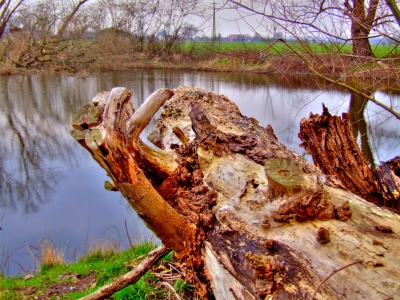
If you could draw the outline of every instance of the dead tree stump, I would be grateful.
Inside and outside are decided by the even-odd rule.
[[[344,112],[341,117],[331,115],[324,105],[322,115],[315,114],[311,113],[309,118],[301,120],[299,137],[302,142],[301,146],[307,150],[312,155],[314,163],[323,173],[329,176],[334,176],[341,181],[345,189],[376,205],[399,209],[399,203],[400,197],[399,190],[400,186],[398,177],[389,167],[396,168],[396,160],[381,165],[376,170],[372,170],[366,159],[364,158],[360,149],[353,135],[350,122],[350,115]]]
[[[115,88],[108,94],[99,94],[94,101],[96,107],[104,106],[104,111],[98,121],[98,126],[79,124],[71,133],[107,172],[116,188],[122,193],[138,214],[165,245],[175,250],[177,258],[187,265],[187,280],[193,283],[199,295],[206,299],[386,299],[400,297],[400,241],[399,236],[400,216],[380,208],[341,188],[341,184],[288,149],[277,140],[271,127],[263,128],[255,119],[245,117],[227,97],[195,88],[181,87],[172,91],[164,89],[157,91],[135,112],[130,99],[130,92],[123,88]],[[140,132],[160,107],[164,108],[148,139],[159,148],[149,148],[139,138]],[[333,154],[327,160],[339,167],[341,162]],[[369,179],[368,174],[362,172],[360,180]],[[366,185],[364,193],[371,194]]]

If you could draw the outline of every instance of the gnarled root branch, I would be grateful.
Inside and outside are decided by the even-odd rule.
[[[163,242],[169,248],[179,252],[185,252],[186,248],[190,246],[196,230],[195,226],[175,210],[160,196],[146,176],[141,166],[145,166],[157,171],[157,173],[164,177],[173,172],[175,168],[175,154],[170,154],[173,151],[153,150],[138,139],[141,132],[162,104],[173,95],[172,91],[165,89],[159,90],[152,94],[135,113],[131,100],[131,92],[125,88],[118,87],[111,90],[110,94],[102,93],[96,98],[97,105],[90,109],[104,110],[103,114],[98,114],[98,123],[95,127],[92,118],[90,127],[85,123],[88,118],[82,117],[84,123],[73,127],[83,130],[82,133],[72,132],[76,139],[91,153],[93,157],[106,171],[111,178],[116,187],[124,196],[147,225]],[[85,115],[81,111],[78,115]]]

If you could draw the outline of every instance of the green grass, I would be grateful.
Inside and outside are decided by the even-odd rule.
[[[181,49],[185,52],[204,54],[212,52],[217,52],[226,53],[234,51],[259,51],[263,50],[268,51],[273,54],[283,54],[291,51],[285,44],[278,42],[272,45],[272,43],[258,42],[249,42],[245,43],[239,42],[217,42],[213,44],[210,42],[185,42],[181,44]],[[348,43],[344,44],[318,43],[311,43],[301,44],[297,42],[290,43],[291,47],[301,52],[305,52],[309,51],[313,53],[317,53],[324,54],[331,53],[350,54],[352,50],[352,46]],[[371,45],[372,48],[376,57],[380,57],[392,54],[396,55],[400,53],[400,49],[398,49],[392,45]]]
[[[371,45],[373,51],[376,57],[380,58],[388,55],[399,55],[400,53],[400,48],[396,46],[396,47],[392,45]]]
[[[97,251],[90,253],[83,257],[78,261],[67,264],[60,264],[47,266],[28,280],[24,280],[24,277],[6,277],[0,274],[0,299],[20,299],[24,297],[22,292],[26,292],[26,288],[33,288],[37,289],[33,294],[29,295],[30,298],[37,297],[45,293],[50,285],[57,283],[74,282],[78,276],[82,276],[96,273],[96,285],[83,292],[75,292],[50,296],[53,299],[77,299],[91,292],[108,283],[113,279],[127,273],[139,263],[141,258],[157,246],[151,242],[146,242],[142,244],[121,252],[115,253],[112,250],[103,252]],[[164,291],[157,286],[158,279],[148,272],[138,280],[136,284],[127,287],[113,295],[111,299],[163,299]],[[178,291],[190,290],[191,287],[182,280],[177,280],[176,287]],[[172,254],[168,254],[162,261],[172,261]]]

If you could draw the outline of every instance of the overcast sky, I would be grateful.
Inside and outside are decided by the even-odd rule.
[[[259,27],[257,28],[260,18],[261,17],[246,17],[246,22],[242,17],[236,9],[230,9],[225,5],[226,1],[220,0],[203,0],[209,9],[210,15],[213,10],[213,4],[215,1],[216,13],[216,30],[217,34],[221,33],[222,36],[226,36],[230,34],[249,34],[253,35],[255,30],[251,27],[256,28],[259,33],[263,33],[263,29]],[[205,30],[205,35],[211,35],[212,31],[212,15],[208,21],[204,24]]]
[[[258,15],[250,15],[250,12],[243,9],[235,9],[229,8],[229,5],[226,0],[203,0],[207,8],[206,11],[210,17],[203,26],[205,35],[210,36],[212,35],[212,27],[213,21],[212,17],[213,7],[213,3],[215,3],[216,11],[216,33],[221,34],[224,38],[230,34],[247,34],[254,35],[256,31],[259,35],[270,37],[275,34],[280,33],[284,33],[285,30],[276,25],[273,26],[271,21],[266,21],[265,17],[262,23],[262,16]],[[320,20],[323,24],[318,24],[324,28],[332,28],[331,19],[329,18],[325,18]],[[297,32],[298,36],[302,33],[306,35],[313,33],[307,32],[300,28],[300,32]],[[340,29],[343,24],[337,24],[336,29]],[[348,28],[344,35],[349,37],[349,32]],[[344,33],[337,33],[340,37]],[[268,25],[268,31],[264,26]]]

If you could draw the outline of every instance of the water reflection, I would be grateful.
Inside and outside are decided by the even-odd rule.
[[[351,96],[349,111],[350,120],[354,137],[359,140],[360,147],[363,155],[370,164],[373,171],[374,169],[375,171],[376,165],[373,153],[371,147],[369,139],[367,121],[366,123],[365,115],[366,107],[367,109],[368,100],[358,94],[352,93]]]
[[[14,274],[22,268],[27,269],[33,268],[33,260],[25,245],[37,245],[42,238],[51,238],[58,247],[65,248],[66,259],[70,259],[79,247],[81,253],[91,240],[101,238],[120,237],[119,242],[123,248],[127,245],[127,234],[124,227],[124,220],[128,221],[132,241],[151,237],[151,233],[147,231],[134,213],[117,193],[107,193],[102,186],[106,176],[104,171],[91,159],[90,155],[71,138],[69,133],[71,116],[94,96],[102,87],[97,78],[82,79],[67,77],[44,77],[40,76],[24,77],[0,77],[0,126],[3,137],[0,146],[0,228],[0,271],[6,271],[10,274]],[[5,253],[13,253],[13,257],[9,258]],[[19,262],[14,264],[10,261]]]
[[[116,72],[94,77],[82,78],[59,76],[22,76],[0,77],[0,126],[2,137],[0,148],[0,227],[4,227],[0,234],[0,254],[6,245],[10,250],[29,244],[37,244],[41,238],[50,237],[66,249],[67,258],[69,249],[76,249],[83,246],[89,238],[93,239],[110,235],[121,237],[121,244],[127,245],[124,220],[135,230],[136,239],[150,236],[119,194],[106,192],[102,186],[107,174],[91,158],[88,152],[79,146],[69,135],[70,121],[74,113],[93,98],[96,93],[117,86],[124,86],[132,91],[135,108],[156,89],[184,85],[198,87],[225,95],[237,103],[243,115],[255,117],[263,127],[271,123],[280,141],[301,155],[307,155],[297,146],[300,142],[297,136],[301,119],[308,116],[310,112],[321,113],[323,101],[334,115],[351,110],[353,129],[361,144],[377,161],[400,155],[398,121],[373,104],[332,86],[324,86],[325,90],[321,90],[323,83],[312,80],[274,76],[228,74],[148,70],[131,72]],[[377,95],[393,105],[399,105],[399,98]],[[8,271],[12,274],[20,270],[15,266]],[[17,252],[26,260],[27,253]],[[373,148],[367,147],[369,141]]]
[[[66,160],[70,160],[71,151],[63,141],[57,137],[57,129],[65,127],[62,123],[63,121],[60,115],[60,110],[52,105],[43,105],[39,100],[47,96],[36,90],[30,77],[0,77],[1,101],[1,131],[3,135],[0,160],[1,174],[0,192],[2,196],[0,202],[1,207],[16,211],[20,208],[23,213],[37,212],[40,205],[49,202],[49,194],[57,183],[61,175],[51,165],[51,161],[57,156],[61,156]]]

